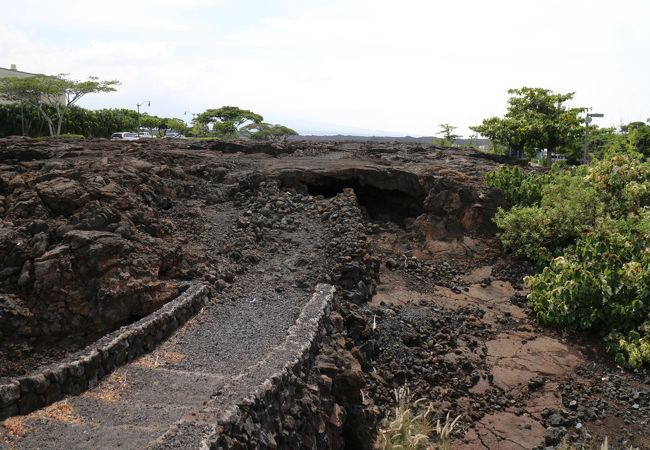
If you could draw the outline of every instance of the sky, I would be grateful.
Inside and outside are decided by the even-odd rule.
[[[572,106],[585,106],[606,116],[594,123],[605,127],[650,118],[650,26],[650,2],[646,0],[560,0],[452,0],[444,1],[402,0],[110,0],[0,0],[0,68],[16,64],[21,71],[50,74],[66,73],[79,80],[89,76],[121,80],[117,92],[85,96],[79,105],[93,109],[118,107],[136,109],[136,104],[151,101],[140,110],[155,115],[186,119],[209,108],[234,105],[262,114],[267,122],[284,124],[302,133],[335,134],[435,135],[443,122],[455,125],[464,137],[485,118],[506,113],[508,88],[541,87],[561,92],[576,92]]]

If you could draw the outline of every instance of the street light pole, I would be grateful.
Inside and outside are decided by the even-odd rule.
[[[136,104],[138,117],[138,126],[137,133],[141,132],[140,131],[140,106],[142,106],[146,104],[149,108],[150,106],[150,101],[148,100]]]
[[[588,140],[589,124],[592,120],[592,118],[601,118],[605,115],[601,113],[587,113],[585,120],[585,136],[583,148],[583,161],[586,165],[588,162]]]

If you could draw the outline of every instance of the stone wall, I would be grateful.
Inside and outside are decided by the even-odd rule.
[[[362,368],[353,351],[345,346],[347,338],[366,323],[354,311],[357,303],[365,303],[373,292],[379,263],[369,255],[362,218],[353,191],[348,189],[334,199],[320,217],[332,229],[326,252],[335,261],[327,277],[330,284],[319,284],[294,325],[288,331],[286,340],[249,371],[238,378],[262,374],[265,381],[252,389],[240,390],[239,380],[232,380],[229,392],[220,393],[198,410],[193,411],[146,448],[153,449],[196,448],[207,449],[318,449],[341,448],[370,448],[374,440],[374,431],[379,415],[371,400],[362,394],[363,382]],[[251,393],[243,397],[221,398],[237,390]]]
[[[327,284],[318,284],[311,298],[305,305],[294,325],[289,328],[285,341],[249,370],[249,374],[266,374],[266,380],[245,397],[224,408],[223,399],[215,398],[207,402],[202,408],[183,419],[149,447],[159,449],[186,448],[223,449],[238,448],[310,448],[324,447],[323,440],[319,438],[319,427],[322,410],[319,406],[318,387],[306,384],[307,374],[315,359],[321,335],[325,333],[324,323],[327,319],[331,310],[335,288]]]
[[[79,352],[72,355],[61,362],[40,368],[27,375],[16,378],[0,378],[0,420],[18,414],[26,414],[39,408],[59,400],[65,395],[75,395],[97,384],[100,379],[121,365],[155,348],[157,344],[170,335],[180,326],[202,309],[209,297],[209,288],[202,284],[193,284],[185,292],[156,311],[136,322],[112,332]]]

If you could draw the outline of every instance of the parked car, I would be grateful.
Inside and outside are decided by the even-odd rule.
[[[164,136],[165,139],[185,139],[187,138],[183,135],[178,133],[172,133],[174,132],[170,133],[169,133]]]
[[[139,139],[138,135],[136,133],[130,132],[116,132],[118,133],[113,133],[111,136],[111,140],[122,141],[134,141]]]
[[[150,133],[146,132],[145,132],[139,132],[138,135],[139,138],[142,139],[150,139],[155,137]]]

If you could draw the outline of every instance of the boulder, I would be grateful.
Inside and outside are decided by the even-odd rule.
[[[78,182],[67,178],[61,177],[39,183],[36,186],[38,194],[45,205],[56,213],[63,214],[69,214],[78,208],[86,204],[90,197]]]

